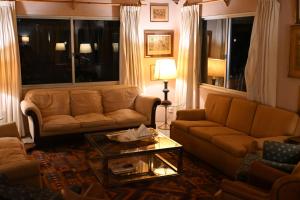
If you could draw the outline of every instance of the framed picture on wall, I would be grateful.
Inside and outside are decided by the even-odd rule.
[[[150,21],[153,22],[168,22],[169,20],[169,9],[168,4],[150,4]]]
[[[300,25],[292,25],[290,29],[290,55],[289,72],[289,76],[291,77],[300,78]]]
[[[172,30],[145,30],[144,33],[144,51],[145,57],[172,57],[173,55],[173,43],[174,31]]]

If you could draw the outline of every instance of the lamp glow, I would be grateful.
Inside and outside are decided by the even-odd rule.
[[[56,43],[55,50],[56,51],[65,51],[66,49],[65,43]]]
[[[21,39],[22,43],[29,43],[30,39],[29,36],[21,36]]]
[[[81,43],[80,45],[79,52],[83,54],[92,53],[92,51],[91,44],[87,43]]]
[[[216,77],[224,77],[225,75],[226,64],[226,60],[222,59],[216,59],[208,58],[208,76],[211,76],[212,78],[212,84],[215,85]]]
[[[173,59],[160,59],[156,61],[155,67],[154,78],[158,80],[164,80],[175,79],[176,77],[176,67],[175,60]]]
[[[112,43],[113,51],[113,52],[117,53],[115,52],[118,52],[119,46],[119,44],[117,43]]]

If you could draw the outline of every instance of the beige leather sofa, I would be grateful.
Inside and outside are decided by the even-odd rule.
[[[81,133],[125,128],[136,127],[143,123],[148,126],[155,127],[155,116],[156,108],[160,103],[160,98],[141,96],[137,87],[121,85],[108,85],[106,86],[82,87],[46,89],[34,89],[27,92],[24,99],[21,103],[22,113],[28,117],[29,127],[32,138],[34,138],[35,143],[39,142],[40,138],[57,135],[76,133]]]
[[[20,140],[18,131],[15,123],[8,123],[10,124],[0,125],[0,174],[3,174],[7,176],[9,183],[15,183],[29,185],[39,187],[41,187],[40,170],[40,166],[38,161],[31,159],[27,156],[26,151],[23,144]]]
[[[205,104],[205,109],[197,110],[182,110],[177,112],[177,119],[171,123],[170,137],[182,144],[185,150],[192,153],[205,161],[209,163],[229,176],[233,177],[240,165],[242,158],[249,152],[257,148],[262,149],[263,142],[266,140],[283,141],[294,134],[298,120],[298,115],[295,113],[276,108],[271,107],[247,100],[214,94],[208,94]]]

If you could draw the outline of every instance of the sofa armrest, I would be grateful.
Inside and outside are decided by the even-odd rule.
[[[40,174],[40,165],[39,161],[35,160],[26,159],[26,160],[19,161],[2,164],[0,166],[0,173],[1,173],[5,174],[8,178],[8,180],[15,181],[13,180],[25,179],[34,176],[39,176]]]
[[[246,183],[238,181],[232,181],[227,179],[223,179],[221,185],[221,189],[224,196],[226,196],[226,193],[231,195],[235,197],[235,199],[252,200],[268,199],[268,192],[265,191],[258,188],[254,186],[249,185]],[[223,194],[219,195],[222,196],[222,195]]]
[[[40,133],[42,125],[42,117],[41,113],[39,109],[35,104],[30,101],[26,100],[22,100],[24,101],[21,101],[21,109],[23,114],[28,117],[29,127],[30,133],[35,143],[38,143],[38,141],[40,137]]]
[[[284,172],[269,166],[260,161],[254,161],[251,165],[249,171],[249,183],[256,186],[268,189],[270,189],[275,182],[275,181],[284,176],[288,175],[289,174]]]
[[[156,128],[155,121],[156,109],[159,104],[160,106],[161,101],[159,98],[155,97],[143,96],[140,95],[136,97],[135,104],[135,109],[136,111],[145,115],[150,122],[150,126],[154,128]]]
[[[205,114],[205,110],[203,109],[192,109],[188,110],[178,110],[176,114],[176,119],[179,120],[186,120],[193,121],[204,120],[206,119]]]
[[[287,175],[277,180],[273,185],[271,192],[271,198],[272,200],[279,199],[300,200],[300,189],[299,191],[300,185],[300,175]]]
[[[8,123],[0,126],[0,137],[16,137],[20,138],[20,136],[16,125],[14,121],[13,123]]]

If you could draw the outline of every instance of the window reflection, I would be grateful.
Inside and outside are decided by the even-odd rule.
[[[72,82],[70,43],[70,20],[36,19],[18,19],[17,22],[18,27],[19,43],[22,78],[22,84],[26,85],[29,84],[38,84],[61,83],[67,83]]]
[[[110,21],[88,20],[74,20],[75,38],[75,82],[85,82],[108,81],[115,81],[119,79],[119,52],[118,48],[119,40],[119,21]]]

